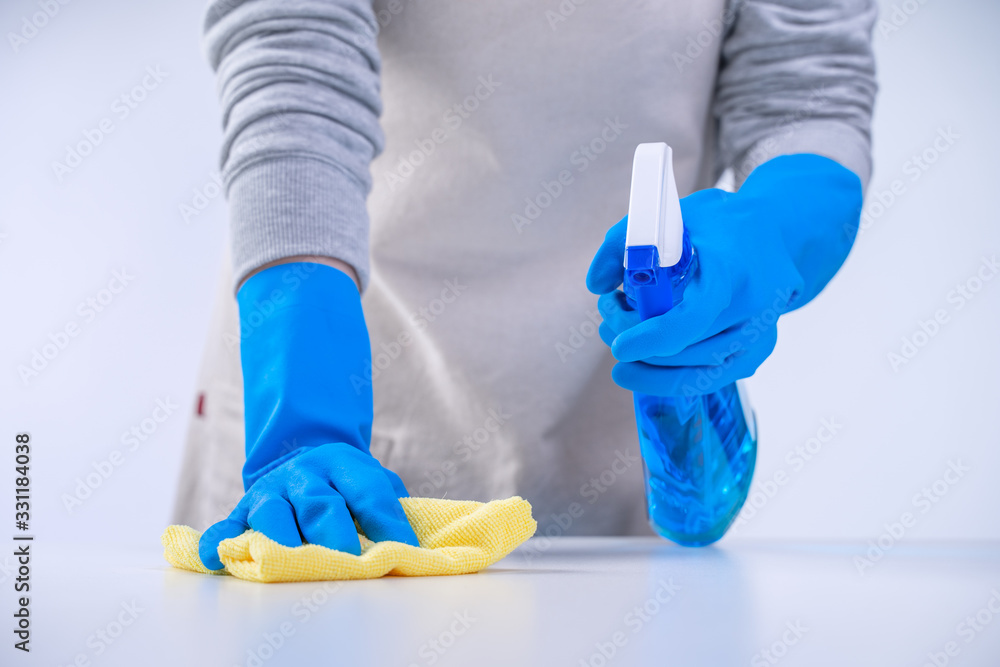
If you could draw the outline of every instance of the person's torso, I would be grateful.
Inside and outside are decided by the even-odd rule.
[[[521,494],[534,504],[542,533],[552,525],[557,534],[629,533],[642,530],[642,479],[630,394],[612,383],[613,358],[597,334],[596,298],[583,286],[588,264],[606,232],[627,210],[632,153],[639,142],[664,141],[672,146],[680,195],[712,185],[712,105],[724,0],[697,2],[542,2],[463,3],[379,2],[374,3],[379,16],[386,150],[372,165],[371,224],[372,279],[363,301],[372,339],[375,409],[372,451],[401,475],[412,495],[481,499]]]

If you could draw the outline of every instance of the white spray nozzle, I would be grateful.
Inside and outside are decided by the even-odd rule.
[[[672,266],[680,262],[683,240],[683,224],[678,194],[673,172],[671,148],[665,143],[639,143],[634,155],[626,236],[626,247],[656,246],[660,267]]]

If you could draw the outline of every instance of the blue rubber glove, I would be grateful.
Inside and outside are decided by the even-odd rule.
[[[222,566],[216,550],[220,542],[253,528],[286,547],[308,542],[359,555],[360,545],[355,524],[373,541],[396,541],[418,546],[418,541],[397,498],[409,495],[399,477],[371,456],[369,446],[373,413],[371,385],[361,380],[370,370],[370,344],[358,291],[351,277],[332,267],[304,262],[279,265],[259,272],[246,281],[237,294],[240,315],[247,458],[243,470],[245,494],[228,518],[210,527],[201,537],[198,553],[206,567],[219,570]]]
[[[618,361],[612,372],[615,382],[626,389],[663,397],[709,393],[754,373],[772,351],[777,340],[777,317],[809,302],[822,290],[846,259],[854,240],[862,205],[862,184],[855,174],[829,158],[808,154],[777,157],[755,168],[736,194],[716,189],[701,190],[681,200],[682,215],[699,263],[680,303],[667,313],[642,322],[617,288],[622,284],[627,219],[611,227],[586,276],[588,289],[599,295],[598,308],[604,320],[598,331]]]

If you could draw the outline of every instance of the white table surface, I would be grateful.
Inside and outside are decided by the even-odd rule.
[[[935,651],[939,663],[968,667],[1000,665],[1000,616],[987,609],[1000,584],[1000,543],[899,543],[862,576],[853,559],[867,549],[861,544],[798,544],[734,541],[704,549],[686,549],[652,538],[564,538],[541,543],[537,538],[482,574],[455,577],[397,578],[345,583],[258,584],[173,570],[162,559],[161,550],[99,552],[35,543],[32,652],[29,657],[3,643],[1,665],[184,665],[558,665],[772,665],[924,665]],[[6,626],[12,604],[9,578],[2,584]],[[991,619],[977,630],[958,625],[975,614]],[[117,635],[109,645],[100,639],[99,631]],[[118,634],[117,622],[134,620]],[[644,619],[633,610],[646,604]],[[1000,591],[992,606],[1000,612]],[[954,641],[952,657],[942,653]],[[771,647],[770,660],[760,652]]]

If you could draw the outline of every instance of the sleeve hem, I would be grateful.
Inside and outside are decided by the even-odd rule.
[[[832,159],[856,174],[866,191],[871,176],[872,164],[869,140],[853,127],[837,121],[817,120],[801,123],[794,127],[786,128],[759,140],[737,159],[734,168],[736,184],[740,186],[756,167],[775,157],[794,154],[811,153]]]
[[[354,178],[338,168],[316,159],[295,156],[271,159],[245,167],[228,184],[232,246],[234,290],[250,272],[270,262],[298,255],[316,255],[338,259],[352,266],[358,275],[362,291],[367,287],[369,275],[368,216],[366,206],[366,194]]]

